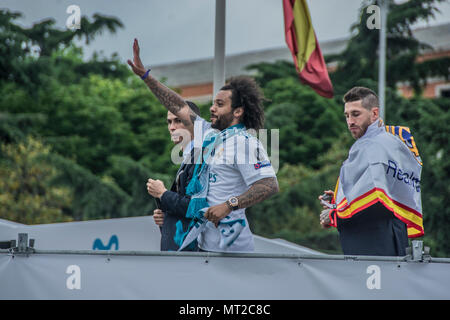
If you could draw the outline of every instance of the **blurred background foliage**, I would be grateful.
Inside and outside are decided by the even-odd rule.
[[[170,161],[170,155],[173,145],[168,135],[165,109],[140,80],[114,55],[109,58],[94,56],[86,62],[81,48],[74,44],[73,39],[83,39],[87,43],[103,32],[114,32],[124,25],[117,19],[96,14],[91,20],[84,16],[81,29],[75,32],[57,30],[50,18],[25,29],[14,22],[21,14],[0,9],[0,218],[30,224],[135,216],[152,214],[155,202],[147,193],[145,185],[148,178],[159,178],[169,187],[178,167]],[[343,113],[342,97],[347,90],[356,85],[366,86],[377,91],[377,56],[378,30],[369,30],[359,22],[352,27],[353,34],[344,53],[324,58],[337,63],[337,70],[330,74],[335,90],[335,99],[322,98],[298,80],[293,64],[285,61],[252,65],[247,68],[257,71],[256,78],[268,100],[265,106],[267,129],[279,129],[279,177],[280,191],[277,195],[249,209],[248,216],[253,233],[272,238],[281,238],[315,249],[331,253],[342,253],[335,228],[322,229],[317,221],[321,208],[316,198],[325,190],[334,189],[340,166],[345,159],[353,140],[347,130]],[[450,102],[448,98],[426,99],[421,96],[421,87],[428,76],[441,76],[450,63],[448,57],[426,65],[415,61],[424,45],[412,37],[410,25],[419,20],[432,18],[437,0],[419,1],[412,0],[401,5],[391,4],[388,25],[388,82],[386,102],[386,123],[410,127],[418,145],[424,165],[422,176],[422,196],[425,230],[424,243],[431,247],[433,256],[450,256],[449,151]],[[395,85],[399,81],[409,81],[415,89],[415,96],[409,100],[398,95]],[[203,116],[207,118],[209,103],[200,106]],[[364,21],[364,12],[362,5],[360,21]]]

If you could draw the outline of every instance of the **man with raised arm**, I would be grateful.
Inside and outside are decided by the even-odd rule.
[[[266,152],[258,139],[247,131],[249,129],[258,130],[263,127],[264,115],[262,107],[263,95],[254,80],[248,77],[238,77],[233,79],[217,93],[210,109],[211,122],[206,121],[191,111],[182,97],[156,80],[140,61],[138,40],[135,40],[133,46],[134,59],[128,62],[135,74],[141,77],[152,92],[169,111],[179,117],[187,128],[201,128],[204,132],[211,128],[217,130],[207,135],[195,132],[194,139],[204,138],[202,142],[193,144],[202,147],[197,157],[193,177],[186,191],[192,196],[186,216],[193,219],[191,224],[190,232],[184,233],[182,245],[188,245],[190,241],[197,239],[199,248],[204,251],[225,252],[254,252],[253,238],[245,213],[245,209],[268,198],[278,192],[278,182]]]

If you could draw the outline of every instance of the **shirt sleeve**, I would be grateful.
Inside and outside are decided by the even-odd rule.
[[[256,182],[264,178],[273,177],[277,177],[267,154],[267,153],[259,140],[254,137],[245,138],[242,142],[244,143],[238,143],[238,152],[236,152],[236,165],[242,176],[242,177],[248,187]],[[245,156],[241,155],[245,154]]]

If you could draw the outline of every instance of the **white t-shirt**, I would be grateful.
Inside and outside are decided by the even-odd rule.
[[[213,156],[208,161],[210,168],[210,172],[209,189],[206,200],[211,207],[225,202],[232,196],[239,196],[247,191],[253,183],[261,179],[269,177],[276,177],[266,152],[258,139],[250,134],[244,129],[241,134],[233,136],[222,143],[216,146]],[[225,249],[219,248],[220,236],[219,230],[213,223],[208,222],[205,229],[198,238],[199,247],[204,250],[218,252],[254,252],[254,246],[253,236],[250,230],[244,209],[233,210],[229,215],[230,220],[241,219],[245,219],[245,227],[233,243]],[[195,122],[202,121],[201,125],[204,133],[211,129],[211,124],[198,116]],[[197,131],[193,136],[200,136]]]

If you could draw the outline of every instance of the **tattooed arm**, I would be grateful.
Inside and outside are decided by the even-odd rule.
[[[278,183],[277,178],[273,177],[264,178],[255,182],[245,193],[237,197],[238,199],[239,208],[246,208],[263,201],[279,191]]]
[[[169,111],[179,117],[185,126],[189,127],[193,126],[194,121],[197,116],[189,107],[181,96],[161,83],[149,74],[144,80],[147,86],[159,100],[167,109]],[[139,53],[140,51],[139,45],[137,39],[135,39],[133,45],[133,61],[129,60],[127,61],[135,74],[141,77],[146,73],[146,69],[141,61]]]
[[[149,74],[144,81],[148,87],[159,100],[167,109],[169,111],[177,116],[183,123],[188,128],[192,126],[197,116],[192,110],[186,103],[182,97],[175,92],[158,81]]]
[[[278,183],[276,177],[268,177],[257,181],[250,187],[248,191],[237,197],[239,204],[239,208],[246,208],[263,201],[279,191]],[[208,208],[204,215],[206,219],[212,222],[217,226],[220,220],[227,216],[231,211],[226,202]]]

